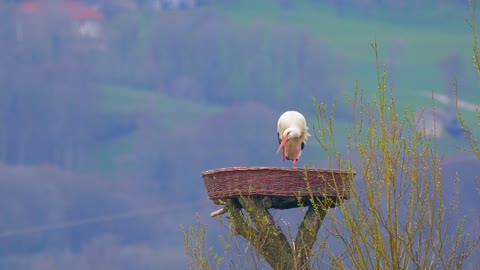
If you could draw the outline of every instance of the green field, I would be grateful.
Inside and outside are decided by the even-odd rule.
[[[153,115],[159,120],[155,124],[167,130],[173,127],[177,124],[194,119],[198,120],[223,111],[223,107],[219,106],[211,106],[190,101],[181,100],[164,95],[160,93],[147,90],[116,85],[98,85],[102,107],[102,113],[113,115],[122,115],[127,117],[133,114],[142,113],[142,110],[150,110],[148,114]],[[132,162],[122,162],[121,159],[128,159],[132,149],[134,138],[134,134],[130,134],[99,144],[95,149],[94,159],[90,160],[86,166],[108,174],[113,172],[120,174],[127,172],[131,167],[124,165]]]
[[[443,93],[454,91],[446,88],[439,62],[446,56],[457,55],[461,58],[463,66],[461,80],[468,80],[467,86],[474,84],[478,77],[471,63],[472,47],[472,36],[467,21],[469,14],[467,9],[453,9],[413,11],[406,18],[392,11],[378,12],[373,16],[362,16],[348,12],[339,17],[331,6],[310,1],[299,1],[293,11],[286,11],[269,1],[243,1],[233,4],[220,4],[205,9],[212,9],[228,18],[235,27],[245,28],[257,25],[294,28],[314,34],[318,39],[335,49],[337,53],[345,58],[348,72],[341,76],[343,88],[339,105],[345,104],[352,95],[356,80],[367,98],[373,99],[376,92],[377,78],[375,66],[375,55],[371,45],[372,40],[377,40],[379,48],[380,68],[386,68],[397,108],[400,114],[405,110],[415,110],[432,106],[432,100],[420,94],[432,92]],[[137,113],[147,102],[165,127],[173,125],[173,121],[195,117],[206,117],[223,111],[223,106],[214,106],[178,99],[145,89],[139,89],[113,85],[99,85],[102,96],[102,108],[107,113],[120,114]],[[128,152],[133,138],[129,136],[112,141],[96,149],[99,163],[107,172],[114,164],[113,158]],[[480,99],[471,96],[474,90],[465,91],[459,88],[460,98],[480,104]],[[335,127],[336,134],[343,135],[349,123],[344,120],[338,120]],[[447,146],[448,151],[455,151],[453,139],[448,137],[441,139],[442,144]],[[471,123],[477,121],[473,112],[463,112],[466,119]],[[310,146],[321,154],[320,146],[312,142]],[[437,108],[446,108],[443,104],[436,103]],[[142,36],[148,35],[148,25]],[[281,95],[282,89],[276,89],[277,93]],[[313,119],[314,115],[308,115],[308,119]],[[310,102],[310,97],[306,97],[306,102]],[[177,108],[182,108],[180,114]],[[237,74],[240,79],[244,76]]]
[[[196,115],[201,114],[208,114],[220,112],[224,109],[219,106],[213,106],[205,105],[190,101],[180,100],[160,93],[147,90],[115,85],[100,85],[99,88],[102,99],[103,109],[105,112],[112,113],[130,113],[138,111],[141,108],[147,103],[152,105],[152,109],[157,112],[164,115],[178,114],[178,108],[182,108],[182,113],[188,115],[192,114]]]
[[[396,94],[398,104],[401,108],[410,107],[428,106],[432,103],[427,99],[418,97],[418,91],[426,91],[445,92],[438,64],[442,58],[451,55],[459,55],[465,66],[466,77],[470,80],[476,79],[471,63],[472,47],[472,37],[468,23],[469,15],[468,10],[451,7],[441,10],[425,10],[413,12],[406,18],[392,11],[379,12],[374,16],[360,16],[350,13],[343,16],[337,16],[335,10],[326,4],[312,3],[312,1],[299,1],[294,11],[290,12],[283,11],[272,3],[265,1],[260,5],[251,1],[246,1],[233,7],[225,6],[219,10],[238,25],[249,26],[256,24],[263,24],[290,27],[294,27],[314,33],[323,41],[338,50],[340,54],[346,57],[353,72],[349,77],[345,77],[346,84],[353,88],[354,81],[358,80],[360,87],[369,92],[374,92],[376,87],[375,60],[374,53],[370,44],[375,38],[379,45],[381,65],[391,71],[391,76],[395,78],[395,83],[392,87]],[[347,94],[352,89],[344,89]]]

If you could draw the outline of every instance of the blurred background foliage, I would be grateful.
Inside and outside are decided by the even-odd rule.
[[[100,16],[78,17],[62,10],[63,0],[19,1],[0,2],[0,178],[0,269],[51,269],[52,265],[70,269],[100,268],[105,269],[184,269],[183,240],[178,224],[193,222],[195,211],[207,216],[212,209],[199,174],[204,170],[229,166],[289,166],[276,155],[276,120],[284,110],[300,110],[312,124],[316,113],[311,98],[330,105],[337,100],[337,128],[339,146],[345,138],[340,136],[353,119],[347,107],[357,79],[367,98],[376,90],[375,57],[371,52],[370,41],[375,37],[380,45],[382,65],[388,69],[398,108],[414,111],[432,108],[432,92],[438,95],[435,105],[442,114],[438,126],[446,130],[437,137],[446,156],[445,175],[453,177],[455,169],[462,164],[461,176],[470,179],[479,173],[478,166],[466,166],[472,159],[456,147],[466,145],[456,126],[455,109],[451,102],[454,79],[458,79],[460,99],[476,104],[480,103],[475,72],[471,65],[472,39],[468,24],[469,10],[467,1],[344,0],[340,1],[287,0],[267,1],[119,1],[105,0],[69,1],[95,10]],[[321,167],[327,164],[320,146],[312,139],[307,145],[300,164]],[[473,121],[476,115],[467,106],[464,110],[464,119]],[[473,209],[479,201],[466,200],[465,209]],[[463,186],[466,198],[472,198],[468,183]],[[37,6],[36,12],[29,10],[24,4]],[[98,28],[86,28],[89,22]]]

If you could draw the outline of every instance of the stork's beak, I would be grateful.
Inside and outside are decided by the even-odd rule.
[[[278,148],[276,153],[278,154],[284,147],[285,145],[289,140],[288,136],[285,136],[282,140]]]

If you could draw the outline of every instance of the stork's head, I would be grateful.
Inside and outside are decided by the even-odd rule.
[[[288,137],[288,139],[300,137],[301,136],[301,132],[299,128],[297,127],[290,127],[284,130],[283,134],[282,138]]]
[[[281,149],[283,149],[288,141],[293,138],[297,138],[302,136],[301,131],[298,127],[290,127],[286,129],[285,129],[283,133],[282,134],[282,139],[278,149],[277,148],[277,153],[279,153]]]

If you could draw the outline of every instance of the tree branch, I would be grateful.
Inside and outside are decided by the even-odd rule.
[[[231,199],[226,202],[226,207],[228,211],[233,229],[251,243],[273,269],[287,270],[294,269],[308,269],[314,243],[317,239],[317,233],[326,214],[327,206],[321,203],[309,207],[302,222],[299,227],[293,250],[287,238],[268,210],[271,206],[271,202],[270,198],[262,197],[241,197],[237,199]],[[244,208],[248,217],[247,219],[241,209]]]
[[[248,197],[241,197],[238,204],[232,200],[229,204],[229,214],[236,231],[252,244],[261,254],[267,263],[271,265],[275,269],[283,269],[287,270],[293,269],[293,259],[291,247],[286,237],[267,209],[264,203],[268,204],[268,200],[263,200],[258,198]],[[246,211],[251,224],[246,219],[241,210],[242,206]],[[252,222],[255,227],[251,227]]]
[[[307,211],[302,222],[299,227],[295,242],[294,243],[294,253],[296,257],[297,265],[300,269],[308,269],[310,268],[309,264],[312,254],[311,255],[313,246],[317,239],[317,234],[321,225],[326,214],[326,210],[321,204],[314,206],[309,206]]]

